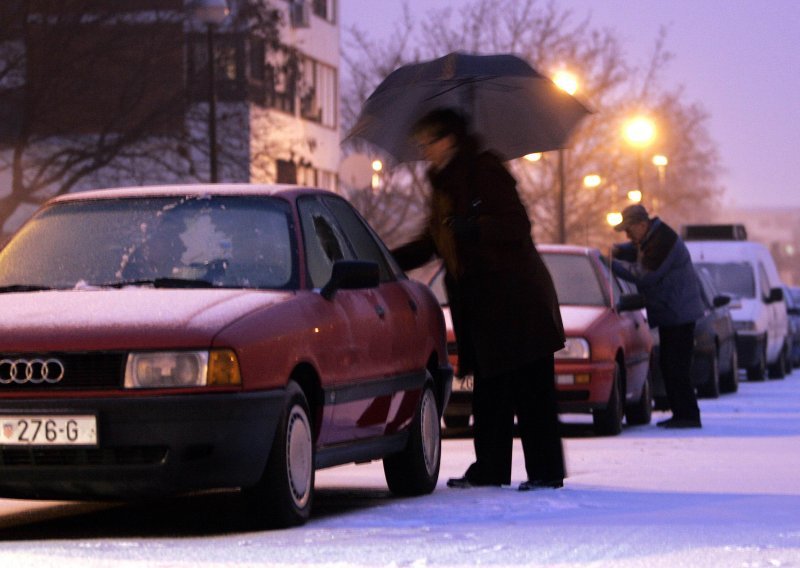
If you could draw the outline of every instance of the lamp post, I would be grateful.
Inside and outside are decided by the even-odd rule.
[[[558,176],[559,182],[558,205],[558,222],[557,243],[566,243],[566,181],[565,148],[558,148]],[[553,82],[561,89],[573,96],[578,89],[578,81],[576,76],[570,72],[565,70],[559,70],[553,77]]]
[[[195,0],[192,6],[193,14],[198,20],[206,25],[206,38],[208,73],[207,72],[209,109],[208,120],[209,157],[210,183],[218,182],[217,152],[216,96],[214,40],[214,28],[223,22],[229,13],[229,8],[226,0]]]
[[[652,162],[657,169],[658,173],[658,191],[653,200],[654,202],[654,209],[657,209],[658,200],[664,197],[666,167],[669,162],[667,157],[661,154],[653,155]]]

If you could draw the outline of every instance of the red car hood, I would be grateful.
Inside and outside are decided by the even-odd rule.
[[[251,312],[283,301],[295,295],[290,292],[274,292],[220,289],[171,289],[128,288],[120,290],[78,290],[0,294],[0,352],[16,352],[131,349],[198,348],[210,346],[217,333],[229,324]]]
[[[571,336],[581,335],[588,329],[601,317],[608,311],[608,308],[600,306],[559,306],[566,335]]]

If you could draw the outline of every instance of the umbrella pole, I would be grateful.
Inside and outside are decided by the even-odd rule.
[[[566,187],[565,162],[565,149],[558,149],[558,173],[559,181],[558,204],[558,227],[557,242],[561,244],[566,243],[565,201]]]

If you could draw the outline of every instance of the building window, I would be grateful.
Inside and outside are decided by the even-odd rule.
[[[315,15],[332,23],[335,23],[336,5],[336,0],[313,0],[312,5],[312,9]]]
[[[336,70],[332,67],[308,58],[304,58],[301,65],[302,79],[300,89],[300,111],[302,118],[319,123],[330,128],[335,128],[337,123],[336,111],[337,105]]]

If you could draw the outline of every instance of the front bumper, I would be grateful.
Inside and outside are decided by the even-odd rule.
[[[256,484],[264,470],[285,397],[284,389],[255,393],[198,394],[181,396],[68,399],[17,399],[0,401],[0,414],[93,414],[97,416],[98,445],[94,447],[0,446],[0,496],[33,499],[127,499],[144,496],[151,497],[205,489],[240,487]]]
[[[571,363],[561,363],[557,361],[555,366],[556,382],[556,392],[560,413],[581,413],[590,412],[595,409],[603,409],[607,407],[610,396],[615,366],[613,362]],[[469,417],[472,412],[472,376],[465,379],[454,379],[453,390],[449,403],[445,411],[447,417]]]

